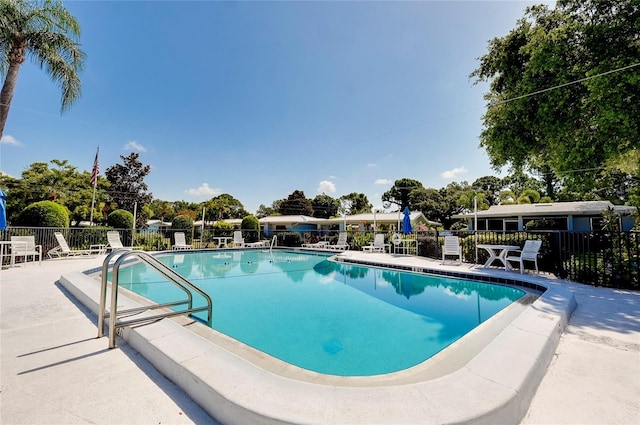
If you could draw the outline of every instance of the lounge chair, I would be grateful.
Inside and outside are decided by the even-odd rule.
[[[459,243],[459,236],[445,236],[443,245],[442,250],[442,261],[441,265],[445,263],[445,256],[453,256],[458,257],[457,261],[460,265],[462,262],[462,252],[461,247]]]
[[[92,246],[91,249],[71,249],[62,233],[56,231],[54,234],[59,246],[49,250],[47,254],[49,258],[58,257],[82,256],[86,256],[94,254],[99,254],[101,250],[98,245]]]
[[[249,243],[244,243],[244,247],[253,248],[264,248],[269,247],[269,241],[267,240],[260,240],[262,241],[258,241]]]
[[[24,257],[25,264],[31,256],[34,262],[38,256],[40,266],[42,259],[42,246],[35,244],[35,236],[11,236],[11,267],[15,266],[15,257]]]
[[[385,243],[385,234],[375,234],[373,243],[367,246],[363,246],[362,249],[365,252],[378,252],[385,253],[388,246],[390,251],[390,244]]]
[[[350,246],[348,245],[347,240],[347,233],[345,232],[341,232],[335,245],[328,245],[327,248],[333,250],[339,250],[343,251],[348,250]]]
[[[318,241],[320,242],[312,243],[308,243],[302,244],[302,247],[305,248],[320,249],[327,248],[329,244],[327,241]]]
[[[245,245],[244,239],[242,236],[242,231],[234,231],[233,236],[233,240],[227,244],[229,245],[227,246],[234,247],[245,247],[246,243]]]
[[[134,246],[124,247],[121,241],[119,231],[108,231],[107,233],[107,237],[109,248],[114,249],[129,249],[131,250],[142,249],[142,248],[138,246],[132,247]]]
[[[522,250],[510,250],[505,258],[507,262],[518,262],[520,266],[520,274],[524,273],[524,261],[534,262],[536,273],[539,273],[537,262],[538,254],[542,244],[542,241],[538,240],[526,240]],[[516,253],[516,255],[510,255],[511,252]]]
[[[175,242],[172,248],[174,250],[189,250],[194,249],[192,245],[186,243],[186,237],[184,232],[178,232],[174,233],[174,242]]]

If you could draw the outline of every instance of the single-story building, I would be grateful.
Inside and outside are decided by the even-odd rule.
[[[339,230],[343,231],[347,229],[363,231],[374,231],[374,229],[382,227],[394,231],[402,231],[402,222],[405,215],[401,212],[394,212],[392,213],[366,213],[328,219],[325,221],[334,226],[338,226]],[[422,212],[411,212],[410,217],[412,228],[416,230],[420,224],[433,228],[442,224],[427,219]]]
[[[588,232],[600,230],[603,218],[601,213],[611,207],[620,215],[620,223],[622,231],[629,231],[634,227],[637,210],[634,206],[617,206],[608,201],[581,201],[577,202],[564,202],[529,204],[495,205],[486,210],[477,211],[477,230],[500,231],[524,231],[528,222],[535,220],[540,220],[547,225],[536,230],[563,230],[579,232]],[[467,221],[469,230],[474,230],[474,224],[476,220],[476,214],[471,212],[467,213],[454,215],[453,219],[462,219]]]

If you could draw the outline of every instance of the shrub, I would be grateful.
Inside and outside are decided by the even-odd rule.
[[[172,224],[172,229],[177,230],[192,230],[194,227],[194,223],[193,219],[190,215],[182,214],[183,215],[178,215],[173,219]]]
[[[256,230],[254,231],[250,231],[243,235],[246,242],[254,242],[258,240],[259,236],[259,222],[258,218],[252,215],[248,215],[242,219],[241,228],[243,230]]]
[[[18,223],[23,226],[34,227],[69,227],[70,220],[69,217],[69,213],[66,207],[52,201],[41,201],[28,205],[19,216]]]
[[[122,209],[118,209],[110,213],[107,218],[107,222],[110,227],[118,229],[132,229],[134,220],[133,214],[128,211]]]
[[[289,232],[287,233],[282,233],[277,235],[278,245],[283,246],[296,247],[301,246],[302,242],[302,237],[299,233],[293,232]]]

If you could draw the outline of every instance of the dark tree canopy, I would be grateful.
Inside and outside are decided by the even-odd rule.
[[[636,0],[601,1],[597,0],[559,0],[554,10],[542,5],[530,7],[508,35],[491,40],[488,53],[480,58],[479,67],[470,75],[477,82],[490,81],[490,90],[485,97],[488,102],[480,144],[486,149],[495,168],[509,166],[516,170],[529,169],[541,171],[548,177],[551,171],[566,184],[583,190],[593,187],[599,172],[611,160],[640,148],[640,42],[640,3]],[[550,192],[556,184],[547,177],[546,192]]]
[[[340,201],[330,196],[325,194],[321,194],[316,196],[312,201],[313,215],[314,217],[323,218],[329,218],[337,215],[340,205]]]
[[[108,193],[117,205],[119,209],[123,209],[133,213],[134,209],[137,203],[136,216],[136,226],[140,227],[144,227],[148,218],[143,207],[151,203],[153,198],[151,193],[147,193],[148,187],[144,181],[145,177],[149,174],[151,169],[149,165],[143,165],[139,160],[139,154],[134,152],[127,156],[119,156],[123,160],[123,164],[116,164],[106,169],[105,175],[111,184]]]
[[[296,190],[288,196],[288,198],[282,200],[279,206],[279,213],[282,215],[300,215],[313,216],[313,209],[311,201],[307,199],[303,191]]]
[[[416,189],[423,189],[422,183],[416,180],[407,178],[403,178],[395,181],[393,186],[387,191],[383,193],[382,198],[383,205],[385,208],[389,208],[393,205],[397,206],[399,211],[407,207],[411,209],[410,200],[410,193]]]

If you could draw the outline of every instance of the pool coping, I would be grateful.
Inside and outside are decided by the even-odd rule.
[[[164,320],[149,325],[125,328],[122,337],[212,416],[223,423],[510,423],[517,423],[524,416],[536,390],[553,356],[560,337],[576,305],[574,295],[562,288],[559,280],[496,270],[441,267],[432,261],[416,257],[348,252],[333,257],[338,261],[445,275],[546,290],[481,351],[462,367],[447,375],[425,381],[402,384],[373,381],[371,387],[366,386],[366,377],[360,386],[333,385],[293,379],[261,368],[218,345],[213,344],[174,321]],[[97,314],[99,294],[99,284],[82,272],[62,274],[60,281],[77,299]],[[134,302],[119,295],[119,304],[128,305]]]

